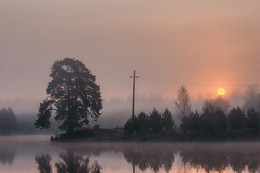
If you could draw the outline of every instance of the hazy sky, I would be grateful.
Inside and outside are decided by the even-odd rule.
[[[259,72],[260,68],[260,1],[256,0],[171,0],[167,1],[149,0],[74,0],[0,0],[0,103],[0,107],[8,105],[16,105],[18,110],[22,107],[22,103],[29,103],[37,100],[35,105],[28,109],[37,110],[38,102],[46,96],[45,92],[49,78],[51,66],[55,60],[71,57],[81,60],[97,77],[97,82],[101,87],[102,95],[105,100],[115,98],[126,99],[131,97],[132,81],[129,77],[135,69],[140,77],[137,81],[137,95],[148,97],[161,95],[168,98],[175,98],[177,86],[183,83],[187,86],[192,97],[215,97],[217,87],[224,87],[228,96],[243,91],[248,84],[260,84]]]

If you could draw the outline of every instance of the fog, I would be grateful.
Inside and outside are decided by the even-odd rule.
[[[102,114],[99,118],[97,122],[91,121],[91,126],[94,124],[100,124],[102,128],[109,128],[122,127],[125,123],[127,119],[131,117],[132,111],[132,97],[128,97],[127,99],[119,98],[103,99],[103,105]],[[0,101],[0,105],[3,107],[7,107],[11,106],[16,114],[18,122],[27,122],[27,126],[30,121],[32,127],[35,120],[36,120],[39,107],[39,103],[43,100],[37,99],[22,99],[16,98],[18,99]],[[136,96],[135,105],[135,114],[139,114],[142,110],[147,113],[150,113],[154,108],[161,112],[163,112],[166,108],[170,110],[173,114],[173,118],[178,121],[178,119],[175,113],[176,112],[175,103],[174,104],[175,98],[167,98],[160,94],[155,94],[148,96]],[[245,93],[237,92],[232,95],[228,99],[230,103],[231,107],[235,107],[238,105],[243,107],[245,100]],[[212,97],[205,97],[201,96],[196,98],[191,98],[192,110],[196,110],[201,111],[203,105],[205,101]],[[257,100],[254,101],[257,102]]]
[[[260,35],[259,12],[260,2],[256,0],[246,1],[238,0],[210,2],[205,0],[189,1],[167,1],[160,3],[154,0],[135,1],[124,1],[112,0],[108,2],[102,2],[87,0],[81,0],[74,2],[67,0],[62,1],[16,0],[0,0],[0,77],[1,81],[0,90],[0,107],[12,107],[19,119],[24,114],[33,115],[37,114],[39,103],[46,97],[45,90],[50,79],[49,75],[54,61],[69,57],[78,59],[84,63],[97,78],[97,82],[100,86],[104,106],[100,120],[104,127],[120,126],[131,113],[132,80],[128,77],[136,70],[139,77],[136,82],[136,113],[143,111],[150,112],[154,107],[161,111],[168,107],[173,113],[177,88],[183,83],[187,86],[192,99],[193,110],[200,109],[204,100],[208,98],[215,98],[217,88],[222,87],[226,89],[226,97],[230,102],[232,106],[243,105],[244,101],[244,92],[248,85],[254,84],[259,85],[260,81],[258,74],[260,61],[259,56]],[[118,121],[114,121],[112,116],[117,117]]]
[[[62,1],[38,1],[26,0],[22,2],[18,0],[11,1],[4,0],[0,1],[0,19],[1,23],[0,34],[0,71],[1,83],[0,90],[1,100],[23,98],[35,99],[44,98],[46,88],[49,78],[51,64],[55,61],[67,57],[74,57],[81,60],[97,77],[97,81],[101,86],[102,94],[105,99],[118,98],[128,98],[131,94],[131,81],[129,77],[135,69],[140,77],[137,92],[141,95],[150,95],[155,92],[168,97],[173,97],[177,87],[183,83],[187,85],[194,97],[201,95],[214,95],[217,87],[225,87],[230,94],[235,90],[242,90],[247,84],[260,83],[257,76],[259,60],[259,31],[260,25],[258,21],[260,15],[259,11],[260,1],[254,0],[249,2],[233,0],[228,2],[223,0],[214,3],[203,0],[196,1],[166,1],[162,4],[155,1],[131,1],[121,2],[114,0],[107,2],[86,1],[82,0],[74,2],[68,0]]]

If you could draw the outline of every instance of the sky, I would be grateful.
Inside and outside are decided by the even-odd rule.
[[[167,0],[163,1],[151,0],[111,0],[107,1],[87,0],[0,0],[0,107],[10,106],[17,112],[37,112],[40,101],[46,97],[45,91],[50,78],[51,66],[55,60],[60,60],[66,57],[75,58],[83,62],[97,78],[97,82],[100,86],[104,103],[104,112],[119,109],[131,109],[132,81],[129,77],[135,69],[139,77],[136,82],[137,109],[141,109],[145,105],[152,107],[162,104],[161,106],[174,105],[173,101],[176,96],[177,89],[181,84],[185,84],[193,100],[216,97],[216,90],[222,86],[226,91],[226,97],[232,99],[236,103],[240,103],[243,98],[243,92],[248,85],[255,84],[260,84],[259,72],[260,58],[260,1],[256,0]]]

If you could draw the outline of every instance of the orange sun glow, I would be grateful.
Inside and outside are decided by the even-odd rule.
[[[217,91],[217,95],[220,96],[224,96],[225,94],[225,89],[223,88],[218,88]]]

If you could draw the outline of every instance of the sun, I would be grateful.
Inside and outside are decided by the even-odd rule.
[[[225,94],[225,89],[223,88],[218,88],[217,91],[217,95],[220,96],[224,96]]]

